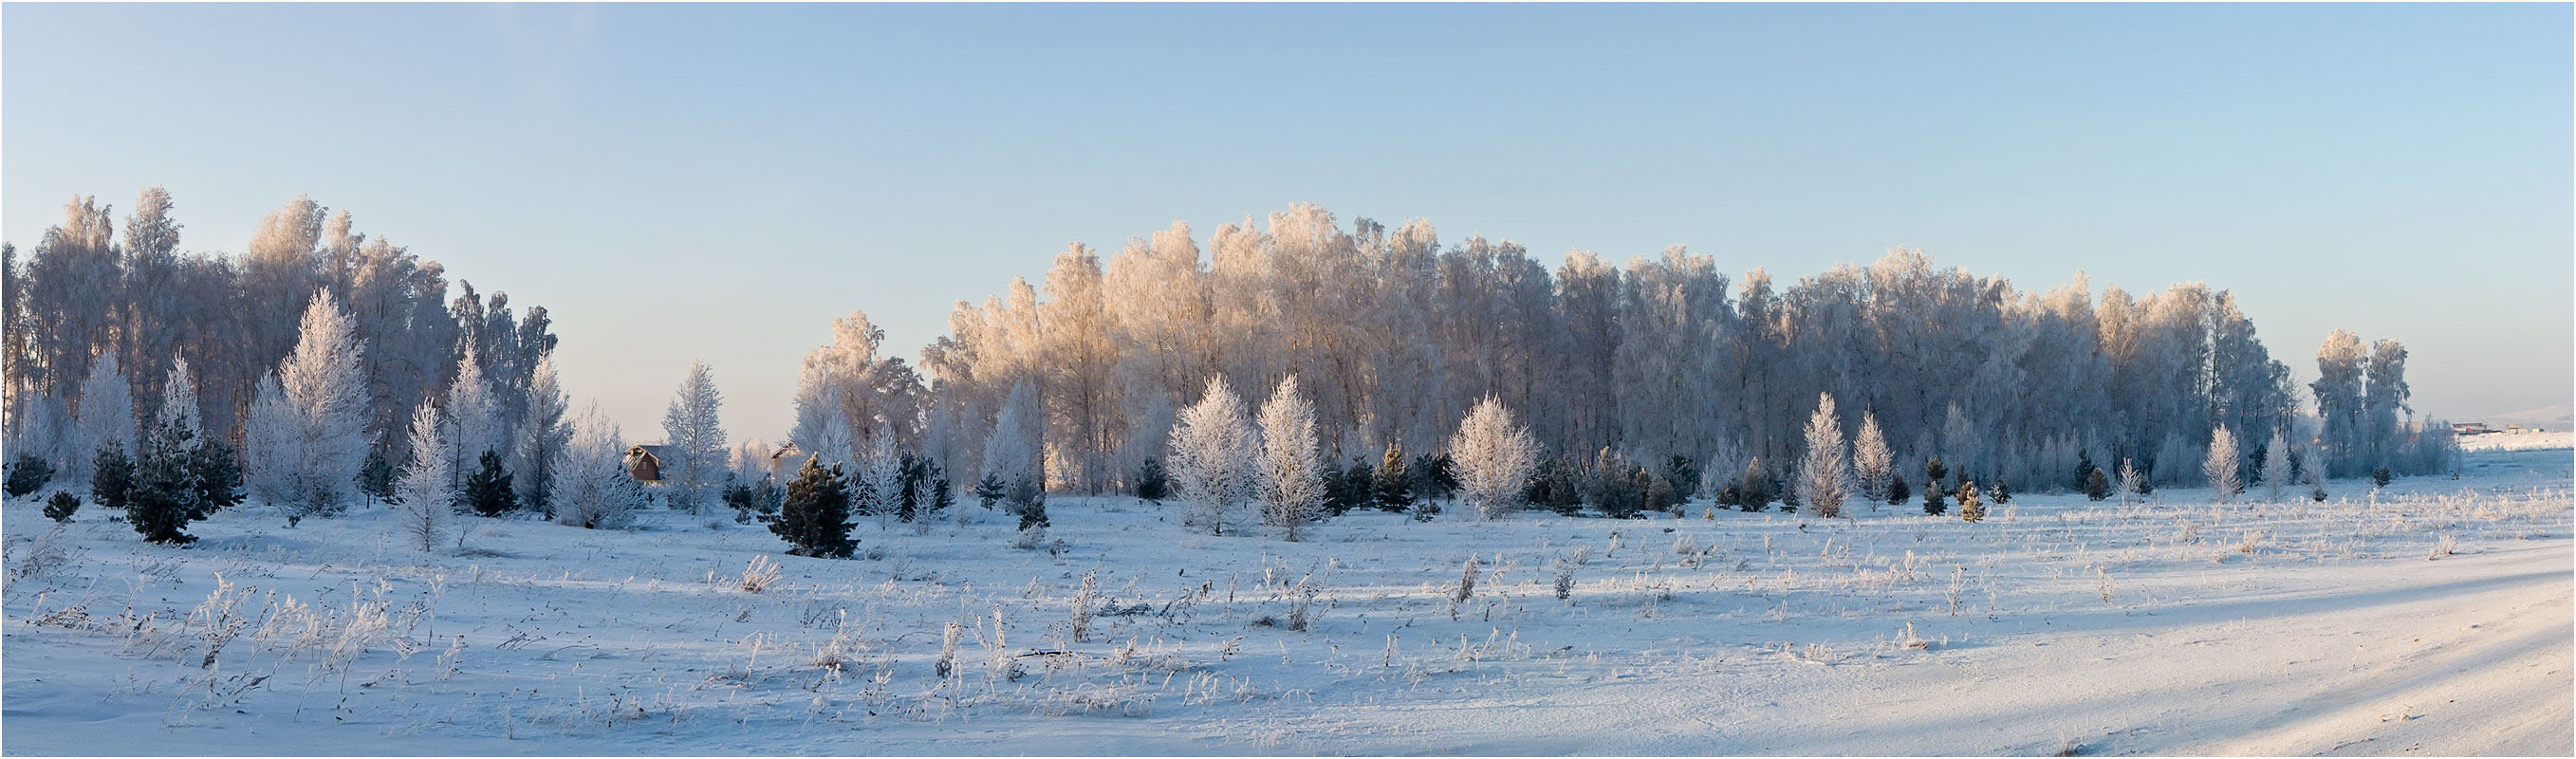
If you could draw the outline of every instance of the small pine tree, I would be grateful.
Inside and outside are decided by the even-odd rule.
[[[81,499],[68,491],[57,491],[47,501],[42,512],[44,516],[59,523],[68,523],[82,503]]]
[[[1445,499],[1453,496],[1459,484],[1455,474],[1454,459],[1445,452],[1435,456],[1427,454],[1416,457],[1413,462],[1414,484],[1417,497],[1427,499]]]
[[[1923,510],[1926,515],[1939,516],[1946,514],[1948,509],[1943,490],[1938,480],[1929,480],[1922,489]]]
[[[1401,444],[1391,444],[1387,449],[1375,473],[1374,492],[1376,506],[1384,511],[1401,512],[1408,510],[1415,503],[1411,481]]]
[[[1034,526],[1041,528],[1051,525],[1045,509],[1045,493],[1032,479],[1014,479],[1006,488],[1004,500],[1009,506],[1011,512],[1019,517],[1019,529],[1025,531]]]
[[[2371,479],[2375,486],[2383,488],[2390,484],[2393,478],[2392,470],[2388,466],[2382,465],[2374,468],[2370,474]]]
[[[1158,504],[1169,494],[1169,478],[1160,458],[1148,458],[1140,465],[1134,494],[1138,499]]]
[[[981,506],[989,511],[995,509],[997,504],[1005,495],[1004,485],[998,476],[988,472],[978,482],[976,487],[972,492],[978,499]]]
[[[1763,511],[1775,498],[1768,473],[1759,457],[1755,457],[1748,462],[1738,486],[1736,502],[1740,511],[1750,513]]]
[[[361,493],[378,501],[390,501],[395,497],[394,486],[397,476],[395,468],[382,452],[371,448],[357,476],[357,482]]]
[[[1531,504],[1549,509],[1563,516],[1573,516],[1579,512],[1582,505],[1582,498],[1573,465],[1561,458],[1544,461],[1532,476],[1525,498]]]
[[[810,456],[796,478],[787,485],[779,517],[770,524],[771,531],[791,545],[790,555],[831,558],[847,558],[852,552],[856,542],[851,536],[850,494],[838,465],[823,468]]]
[[[1353,509],[1374,504],[1374,468],[1365,461],[1355,461],[1348,467],[1338,471],[1327,469],[1327,510],[1334,516],[1341,516]]]
[[[1644,474],[1643,499],[1645,510],[1673,513],[1679,513],[1680,498],[1672,481],[1661,472]]]
[[[55,471],[46,459],[27,453],[20,453],[9,464],[4,486],[0,486],[10,498],[21,497],[37,491],[49,482]]]
[[[1992,494],[1992,498],[1995,504],[2009,504],[2012,494],[2008,481],[1998,480],[1995,485]]]
[[[1960,485],[1957,495],[1960,506],[1960,513],[1964,521],[1971,523],[1981,522],[1986,514],[1986,510],[1980,498],[1979,492],[1973,481]]]
[[[2077,488],[2090,494],[2091,481],[2100,468],[2091,460],[2089,451],[2079,451],[2079,460],[2074,473],[2074,482]],[[2092,500],[2104,500],[2101,498],[2092,498]]]
[[[2088,472],[2082,482],[2082,489],[2090,501],[2103,501],[2109,498],[2113,493],[2113,486],[2108,477],[2098,466]]]
[[[721,492],[721,502],[736,512],[736,524],[748,524],[754,521],[757,508],[757,494],[750,483],[734,480],[728,482]]]
[[[1895,506],[1902,506],[1912,495],[1910,488],[1901,474],[1891,474],[1887,483],[1888,505]]]
[[[1339,516],[1347,512],[1347,505],[1343,497],[1348,488],[1345,470],[1340,467],[1327,465],[1320,467],[1319,486],[1320,499],[1317,504],[1322,515]]]
[[[517,507],[516,492],[512,484],[513,475],[503,468],[500,455],[487,449],[479,458],[477,471],[469,477],[463,496],[468,506],[476,513],[485,517],[496,517]]]
[[[211,441],[199,444],[192,429],[176,424],[163,424],[148,432],[142,455],[132,462],[132,476],[124,495],[127,521],[148,543],[185,544],[196,540],[183,532],[187,524],[209,517],[214,511],[238,503],[239,471],[231,462],[231,450]]]
[[[99,447],[94,458],[90,485],[93,499],[103,508],[122,510],[128,507],[129,494],[136,475],[136,462],[129,458],[122,444],[111,442]]]
[[[1587,473],[1584,484],[1585,499],[1609,518],[1629,518],[1646,506],[1645,492],[1639,476],[1643,471],[1607,446],[1598,452]]]
[[[1925,465],[1925,473],[1928,481],[1936,487],[1941,480],[1949,475],[1949,470],[1937,454],[1929,457]]]
[[[1669,456],[1660,475],[1668,487],[1672,489],[1676,505],[1697,495],[1696,490],[1703,477],[1702,465],[1687,456],[1679,454]]]

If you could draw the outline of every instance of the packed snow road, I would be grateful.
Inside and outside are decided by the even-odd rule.
[[[1360,512],[1330,520],[1303,542],[1183,532],[1177,507],[1119,498],[1055,498],[1050,543],[1015,550],[1011,523],[968,506],[965,524],[862,523],[859,559],[787,558],[767,531],[714,517],[656,513],[643,531],[590,531],[535,521],[478,520],[460,548],[426,556],[405,548],[383,507],[288,528],[264,506],[230,510],[194,527],[194,548],[148,547],[95,511],[56,531],[31,498],[4,506],[7,578],[0,687],[0,753],[202,754],[2571,754],[2571,555],[2570,454],[2559,449],[2470,453],[2464,478],[2332,483],[2327,503],[2169,488],[2142,504],[2026,493],[1976,525],[1899,506],[1853,507],[1849,520],[1689,509],[1684,519],[1612,520],[1530,513],[1491,523]]]

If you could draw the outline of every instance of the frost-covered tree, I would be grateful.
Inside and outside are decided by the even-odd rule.
[[[853,463],[857,448],[857,439],[846,418],[833,414],[822,419],[811,434],[808,443],[813,447],[805,452],[809,457],[818,459],[825,468]]]
[[[295,414],[276,375],[272,374],[261,380],[244,421],[245,477],[247,486],[254,498],[276,504],[286,504],[294,494],[292,450],[296,439]]]
[[[561,387],[551,357],[539,359],[532,372],[525,414],[518,427],[513,452],[518,501],[528,510],[551,515],[553,486],[572,434],[566,418],[570,399]]]
[[[1519,502],[1527,482],[1538,463],[1539,445],[1529,431],[1516,422],[1497,396],[1488,396],[1467,415],[1450,441],[1449,452],[1455,462],[1460,498],[1482,519],[1498,519],[1507,515]]]
[[[723,400],[712,377],[711,369],[702,361],[694,361],[666,412],[663,424],[666,445],[671,454],[662,461],[664,482],[669,483],[668,500],[672,507],[698,513],[723,478],[727,440],[719,414]]]
[[[2213,430],[2205,461],[2202,467],[2214,492],[2214,500],[2219,503],[2228,503],[2241,486],[2239,471],[2239,454],[2234,434],[2221,424]]]
[[[448,458],[438,452],[447,449],[446,432],[449,428],[435,404],[424,402],[414,414],[409,427],[409,442],[413,450],[421,452],[404,468],[396,485],[397,535],[406,544],[424,553],[433,552],[442,544],[457,498]]]
[[[2264,449],[2262,479],[2268,501],[2278,503],[2283,499],[2292,479],[2293,461],[2285,433],[2276,430]]]
[[[1271,398],[1261,406],[1258,416],[1261,446],[1257,467],[1257,492],[1264,524],[1282,529],[1285,540],[1298,541],[1302,528],[1322,515],[1324,499],[1322,468],[1316,449],[1314,408],[1300,392],[1296,377],[1290,374],[1279,383]]]
[[[796,417],[787,439],[811,455],[820,454],[825,464],[850,461],[863,437],[882,425],[892,428],[898,449],[918,445],[922,431],[924,396],[928,395],[918,374],[901,359],[880,356],[884,333],[864,312],[855,311],[832,322],[832,343],[812,349],[804,359],[794,397]],[[850,443],[833,448],[820,438],[828,432],[827,420],[839,418]],[[983,406],[980,413],[990,414],[990,406]]]
[[[1191,529],[1222,535],[1229,529],[1240,529],[1243,522],[1241,507],[1254,496],[1257,484],[1258,439],[1240,399],[1230,390],[1221,376],[1210,377],[1199,401],[1178,414],[1170,445],[1170,471],[1175,496],[1187,504],[1184,524]]]
[[[1864,413],[1863,424],[1853,442],[1852,470],[1859,485],[1862,496],[1874,505],[1888,499],[1888,485],[1894,466],[1893,452],[1888,448],[1874,411]]]
[[[1798,462],[1796,471],[1799,500],[1813,514],[1826,518],[1839,517],[1841,507],[1852,491],[1852,472],[1845,456],[1844,441],[1831,394],[1821,394],[1817,406],[1804,430],[1805,449]]]
[[[188,362],[183,357],[174,359],[163,388],[163,395],[155,416],[155,427],[183,429],[192,440],[203,438],[204,427],[196,390]]]
[[[2317,405],[2321,440],[2324,447],[2328,476],[2344,476],[2360,471],[2368,450],[2368,442],[2365,394],[2367,356],[2359,337],[2338,328],[2331,333],[2316,355],[2320,377],[2309,385]]]
[[[501,424],[501,409],[490,382],[486,378],[478,357],[478,348],[468,342],[461,351],[454,380],[450,383],[441,417],[448,427],[443,436],[442,456],[447,459],[446,470],[451,478],[450,486],[461,491],[483,453],[507,450],[509,446]]]
[[[2375,342],[2367,360],[2367,388],[2364,395],[2364,436],[2367,441],[2368,461],[2371,466],[2389,466],[2403,473],[2412,474],[2432,470],[2417,467],[2403,455],[2408,430],[2400,418],[2401,414],[2411,417],[2410,390],[2404,378],[2407,353],[2402,344],[2392,339],[2382,339]]]
[[[895,447],[889,425],[881,424],[864,446],[848,475],[852,505],[856,513],[876,516],[882,530],[890,525],[905,497],[905,489],[902,484],[902,457]]]
[[[570,420],[570,435],[557,476],[552,483],[548,501],[553,504],[556,523],[592,529],[621,529],[632,524],[635,512],[644,507],[647,497],[641,486],[625,469],[624,454],[627,449],[619,427],[591,403]]]
[[[127,451],[136,451],[137,420],[134,410],[132,383],[119,371],[116,357],[113,353],[101,356],[90,365],[88,377],[81,382],[81,395],[75,411],[76,441],[67,470],[75,479],[87,480],[96,451],[110,447]]]
[[[2120,501],[2123,506],[2127,505],[2147,492],[2147,483],[2143,475],[2134,465],[2133,460],[2123,457],[2119,467],[2119,483]]]
[[[353,332],[349,317],[326,290],[315,293],[307,309],[294,349],[274,374],[274,385],[262,387],[262,399],[254,404],[251,435],[254,482],[292,518],[337,513],[353,499],[355,483],[367,451],[365,379],[362,372],[364,349]]]
[[[986,437],[983,455],[984,473],[1000,483],[1006,494],[1004,500],[1010,513],[1022,514],[1043,504],[1044,481],[1042,433],[1043,413],[1035,386],[1027,381],[1013,387],[1000,407],[993,429]]]

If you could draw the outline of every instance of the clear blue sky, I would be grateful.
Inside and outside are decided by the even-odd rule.
[[[258,217],[301,192],[518,304],[545,303],[558,318],[566,382],[647,439],[691,357],[714,365],[733,436],[781,437],[798,357],[827,338],[829,319],[863,307],[907,359],[943,330],[950,301],[983,298],[1077,240],[1108,251],[1179,218],[1199,228],[1312,200],[1350,218],[1430,218],[1449,242],[1475,232],[1522,241],[1550,264],[1578,245],[1620,260],[1676,243],[1790,280],[1900,244],[2041,290],[2081,270],[2136,292],[2194,279],[2237,292],[2276,356],[2311,378],[2314,349],[2334,326],[2407,343],[2418,410],[2461,418],[2569,403],[2576,355],[2570,5],[2511,5],[952,5],[948,6],[6,5],[0,237],[31,247],[73,193],[96,194],[123,214],[142,186],[170,187],[192,250],[241,251]]]

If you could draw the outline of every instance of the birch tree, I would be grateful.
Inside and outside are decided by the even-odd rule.
[[[458,492],[453,480],[450,460],[437,452],[450,448],[445,436],[449,427],[434,404],[425,401],[414,414],[409,427],[409,441],[413,450],[421,452],[403,471],[397,483],[398,535],[405,543],[424,553],[433,553],[442,542],[453,512]]]
[[[1257,486],[1255,464],[1259,442],[1239,398],[1232,393],[1221,376],[1212,376],[1198,402],[1180,412],[1173,428],[1168,469],[1175,496],[1187,504],[1183,523],[1188,528],[1222,536],[1229,529],[1240,529],[1243,522],[1239,510],[1254,494]]]
[[[1298,541],[1302,529],[1321,515],[1323,508],[1322,464],[1318,461],[1314,408],[1300,392],[1295,375],[1286,376],[1258,412],[1261,451],[1258,462],[1258,493],[1265,525],[1280,528],[1286,541]]]
[[[672,507],[697,514],[709,497],[709,491],[721,481],[727,444],[719,413],[723,400],[712,377],[711,369],[702,361],[693,361],[680,387],[667,409],[664,419],[665,442],[672,455],[662,463],[664,480],[669,483],[668,498]]]

